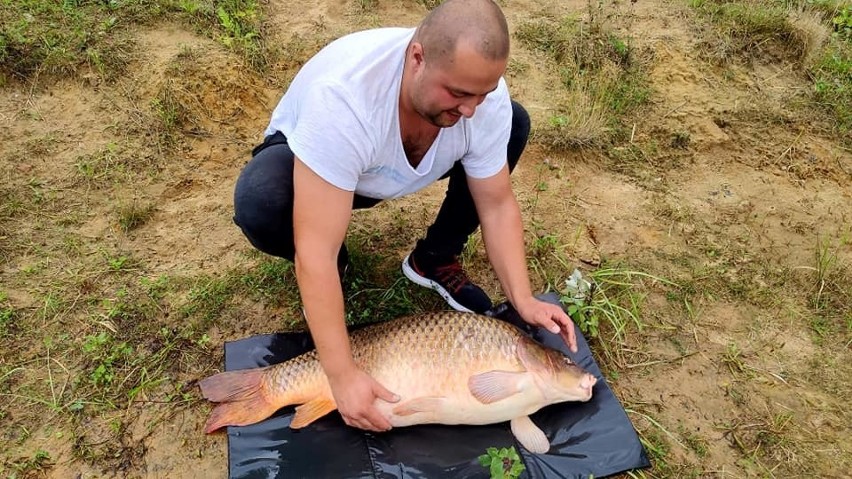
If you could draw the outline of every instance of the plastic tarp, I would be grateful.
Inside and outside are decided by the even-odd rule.
[[[648,467],[650,462],[627,415],[605,381],[582,334],[577,329],[578,353],[571,353],[560,337],[542,329],[527,326],[512,308],[504,303],[486,313],[517,325],[541,343],[560,350],[598,379],[593,391],[593,397],[588,403],[563,403],[545,407],[530,417],[543,430],[551,442],[551,450],[545,454],[531,454],[516,442],[507,423],[479,426],[422,425],[396,428],[386,433],[376,434],[347,427],[336,411],[299,431],[288,428],[294,412],[294,406],[283,408],[267,420],[250,426],[228,427],[229,477],[236,479],[266,478],[489,478],[489,471],[478,463],[478,458],[490,447],[515,447],[527,467],[520,477],[538,479],[603,477],[634,469]],[[255,336],[225,344],[225,370],[245,369],[279,363],[310,350],[313,346],[309,333],[290,333]],[[556,294],[539,296],[544,300],[559,304]]]

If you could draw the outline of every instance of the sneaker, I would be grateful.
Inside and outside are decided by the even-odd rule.
[[[433,289],[438,292],[451,307],[457,311],[483,313],[492,307],[491,299],[480,287],[470,281],[462,267],[459,263],[457,257],[441,258],[436,255],[428,253],[422,255],[418,253],[418,262],[414,261],[414,252],[405,258],[402,264],[403,273],[410,280],[419,285]]]

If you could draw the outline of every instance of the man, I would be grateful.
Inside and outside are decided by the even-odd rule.
[[[293,260],[305,315],[340,414],[348,425],[378,432],[390,429],[390,423],[372,405],[377,399],[394,402],[400,399],[359,368],[352,356],[345,322],[341,279],[349,261],[343,243],[352,211],[414,192],[449,175],[448,193],[434,223],[403,263],[404,274],[415,282],[438,290],[454,309],[483,312],[491,307],[491,299],[467,278],[457,260],[469,235],[480,225],[490,261],[510,302],[526,322],[560,333],[575,351],[574,325],[560,307],[538,300],[532,295],[526,265],[520,211],[508,177],[526,144],[530,119],[521,106],[510,101],[503,75],[508,61],[509,37],[505,18],[493,0],[448,0],[430,13],[416,30],[392,28],[356,32],[331,43],[303,66],[274,111],[263,144],[256,147],[235,188],[235,221],[253,245],[264,252]]]

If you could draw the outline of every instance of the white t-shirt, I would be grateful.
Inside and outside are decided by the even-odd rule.
[[[339,188],[372,198],[383,199],[397,198],[428,186],[450,170],[455,161],[461,160],[467,174],[476,178],[485,178],[496,174],[506,162],[506,149],[511,127],[512,109],[505,80],[501,78],[496,90],[487,95],[470,119],[462,117],[454,126],[442,129],[416,169],[411,166],[404,153],[399,126],[398,104],[405,50],[414,32],[414,28],[384,28],[353,33],[332,42],[304,65],[275,109],[265,134],[282,131],[295,155],[321,177]]]

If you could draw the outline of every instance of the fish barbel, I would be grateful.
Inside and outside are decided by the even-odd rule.
[[[374,406],[396,427],[420,424],[479,425],[509,421],[514,435],[527,450],[537,453],[548,452],[550,445],[547,436],[530,420],[529,415],[548,405],[561,402],[590,400],[596,379],[560,352],[535,342],[513,325],[487,316],[457,312],[438,312],[400,318],[366,327],[350,333],[352,352],[356,363],[386,388],[400,396],[400,402],[392,403],[377,399]],[[219,373],[200,381],[203,397],[218,404],[211,413],[205,428],[207,434],[227,425],[247,425],[262,421],[284,406],[297,405],[290,427],[296,429],[304,427],[337,408],[316,351],[313,350],[282,363],[265,367]]]

